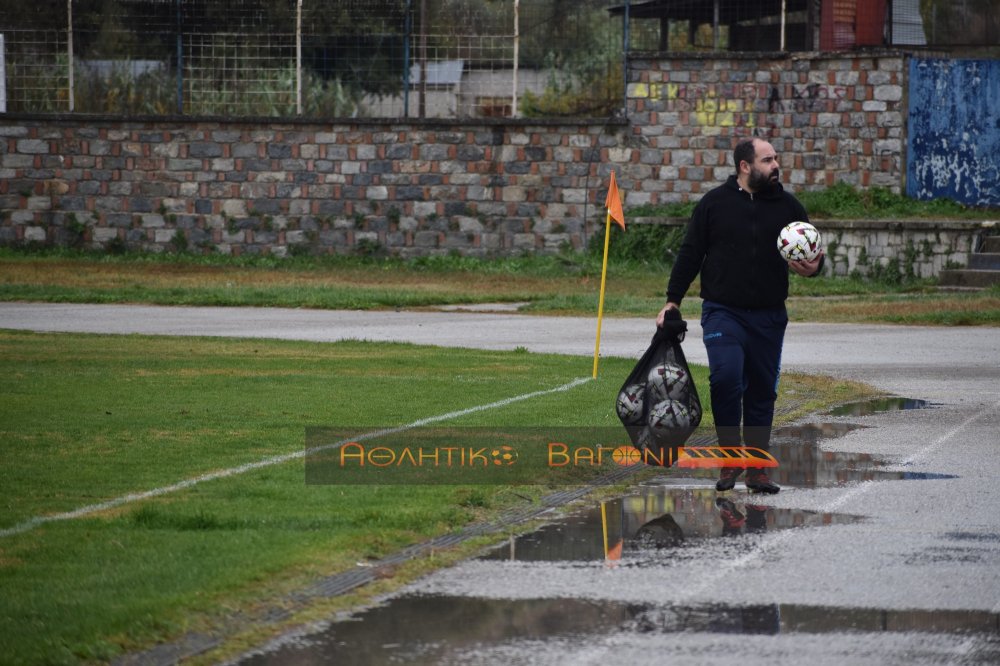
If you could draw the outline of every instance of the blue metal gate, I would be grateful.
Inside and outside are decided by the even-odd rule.
[[[912,58],[909,69],[909,113],[907,163],[907,194],[916,199],[948,198],[973,206],[1000,206],[1000,60],[917,59]]]

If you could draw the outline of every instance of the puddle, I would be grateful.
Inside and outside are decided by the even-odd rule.
[[[710,485],[702,483],[700,487],[643,487],[640,493],[615,499],[515,538],[489,552],[481,559],[529,561],[578,561],[633,560],[665,548],[678,548],[695,545],[709,539],[800,527],[859,522],[860,516],[766,507],[735,497],[720,496]]]
[[[758,496],[745,493],[742,482],[738,482],[735,492],[718,494],[713,487],[719,470],[677,470],[643,481],[634,493],[569,516],[529,534],[519,536],[491,551],[484,559],[531,561],[591,561],[641,558],[652,550],[696,544],[703,540],[765,531],[856,522],[862,518],[850,515],[768,507],[753,502]],[[821,440],[839,437],[865,426],[847,423],[816,423],[778,428],[773,431],[770,450],[780,462],[779,467],[767,471],[772,480],[787,488],[827,487],[878,480],[927,480],[953,478],[949,475],[921,472],[891,471],[884,469],[885,461],[869,454],[825,451],[818,446]]]
[[[865,426],[847,423],[818,423],[777,428],[773,431],[770,451],[779,461],[779,467],[769,471],[770,478],[783,487],[824,487],[869,481],[902,480],[929,480],[955,478],[950,475],[920,472],[890,471],[884,468],[890,462],[870,454],[824,451],[819,446],[820,440],[839,437]],[[743,485],[738,482],[737,490]]]
[[[418,664],[460,663],[484,650],[542,640],[561,639],[592,640],[594,636],[692,632],[757,635],[863,632],[905,632],[996,636],[1000,631],[998,614],[989,612],[936,610],[894,610],[778,604],[743,606],[713,605],[670,606],[572,599],[491,600],[450,596],[404,596],[331,625],[322,632],[285,643],[270,652],[254,655],[242,662],[249,664],[327,663],[352,665],[397,663]]]
[[[926,400],[895,397],[885,397],[842,405],[830,411],[827,415],[836,416],[866,416],[881,412],[920,409],[926,408],[930,405]]]
[[[825,451],[818,446],[822,440],[842,437],[852,431],[868,427],[856,424],[831,422],[827,423],[816,423],[775,428],[771,436],[770,451],[779,462],[779,467],[768,470],[769,477],[784,488],[803,488],[826,487],[871,481],[900,480],[933,480],[955,478],[951,475],[923,472],[891,471],[884,468],[891,462],[866,453],[837,452]],[[648,483],[667,486],[677,483],[676,476],[681,471],[705,484],[718,477],[718,470],[674,470],[667,476],[659,477]],[[743,482],[737,481],[736,492],[743,492]]]

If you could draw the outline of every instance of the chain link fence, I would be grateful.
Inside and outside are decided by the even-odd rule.
[[[455,117],[609,115],[621,107],[623,84],[623,22],[609,20],[607,1],[585,0],[31,0],[0,0],[0,30],[4,76],[0,112],[75,112],[138,115],[179,114],[248,117]]]
[[[441,118],[607,116],[623,111],[626,51],[830,51],[889,46],[952,48],[959,46],[997,46],[1000,41],[1000,0],[482,0],[0,0],[0,112],[75,112],[135,115],[182,115],[244,117],[437,117]]]

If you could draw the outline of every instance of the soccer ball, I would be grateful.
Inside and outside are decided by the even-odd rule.
[[[690,380],[687,371],[679,365],[668,363],[654,365],[647,376],[647,385],[651,402],[659,402],[665,400],[681,400],[686,397]]]
[[[618,415],[623,423],[628,425],[632,425],[641,423],[643,410],[643,392],[644,388],[642,384],[634,384],[627,387],[617,395],[616,410]]]
[[[807,222],[795,221],[784,227],[777,238],[777,248],[782,257],[787,261],[794,261],[803,260],[810,261],[819,255],[821,248],[821,235],[815,227]]]
[[[648,420],[649,426],[655,435],[668,435],[670,431],[690,427],[691,417],[685,405],[679,401],[667,399],[657,403],[650,409]]]

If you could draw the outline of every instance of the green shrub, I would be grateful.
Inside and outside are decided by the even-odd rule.
[[[883,187],[873,187],[866,189],[857,189],[845,183],[840,183],[821,191],[803,191],[795,194],[812,217],[821,218],[872,219],[897,217],[901,218],[924,217],[981,217],[989,211],[967,207],[951,200],[942,198],[925,201],[912,199]]]
[[[655,224],[629,225],[624,233],[617,225],[611,224],[612,234],[609,245],[609,260],[613,259],[619,262],[633,262],[650,265],[658,265],[672,264],[683,240],[686,228],[682,226],[670,226]],[[589,240],[587,251],[590,256],[599,259],[603,256],[604,246],[604,230],[603,228]]]

